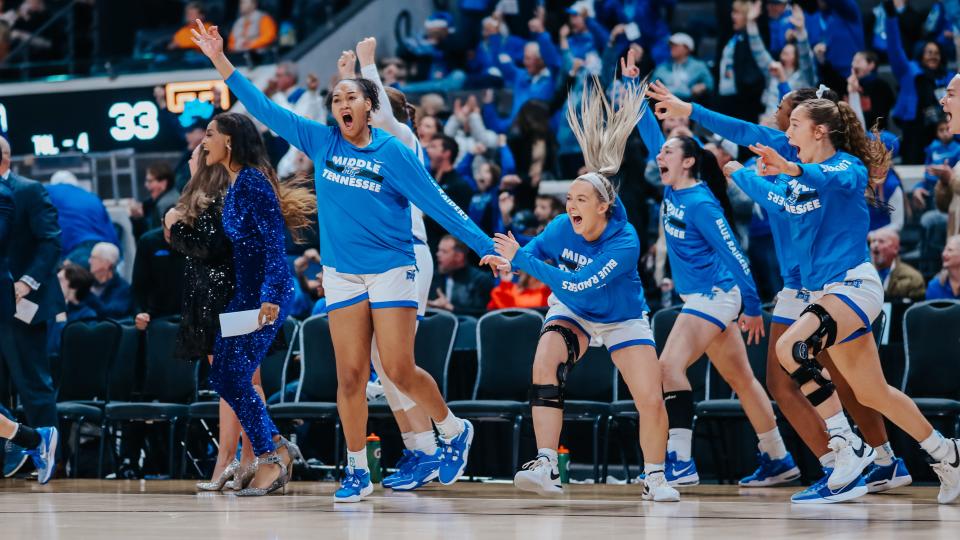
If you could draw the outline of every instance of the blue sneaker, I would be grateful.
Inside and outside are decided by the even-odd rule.
[[[38,482],[45,485],[53,475],[56,469],[56,454],[58,442],[58,431],[56,427],[43,427],[35,429],[41,438],[41,442],[39,446],[34,449],[25,451],[32,459],[38,474]]]
[[[434,454],[427,454],[421,451],[415,451],[415,457],[408,474],[397,480],[392,487],[395,491],[412,491],[432,481],[438,477],[442,462],[442,450],[438,448]]]
[[[904,462],[901,458],[896,457],[891,464],[882,466],[875,463],[870,465],[864,475],[864,479],[869,493],[877,493],[901,487],[906,486],[912,483],[912,478],[907,469]]]
[[[366,470],[353,468],[348,466],[345,470],[344,478],[341,481],[341,487],[334,493],[334,503],[353,503],[362,501],[365,497],[371,494],[373,490],[373,486],[370,480],[370,473]]]
[[[3,477],[10,478],[16,474],[30,458],[25,449],[7,439],[4,446]]]
[[[402,454],[396,465],[396,472],[383,478],[381,483],[384,488],[392,488],[398,479],[402,478],[408,475],[416,463],[416,456],[415,451],[404,449]]]
[[[739,486],[744,487],[767,487],[774,486],[791,482],[800,478],[800,471],[791,455],[787,452],[786,456],[780,459],[771,459],[768,454],[762,452],[758,454],[759,467],[752,474],[744,478],[739,481]]]
[[[462,420],[464,425],[463,431],[451,440],[441,439],[442,452],[440,468],[438,474],[439,481],[444,485],[450,485],[456,482],[462,475],[466,467],[470,448],[474,434],[474,428],[469,420]]]
[[[668,485],[675,487],[678,486],[694,486],[699,484],[699,477],[694,463],[692,459],[685,461],[678,461],[677,456],[675,452],[668,452],[665,464],[665,475]]]
[[[867,494],[867,487],[862,476],[839,490],[831,490],[827,485],[827,480],[832,472],[832,468],[824,468],[824,476],[818,481],[809,487],[795,494],[791,498],[791,502],[797,504],[825,504],[841,502],[851,500]]]

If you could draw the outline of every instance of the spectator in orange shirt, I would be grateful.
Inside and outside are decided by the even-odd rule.
[[[241,0],[239,6],[240,16],[234,24],[228,40],[228,48],[230,52],[243,52],[265,48],[275,42],[277,38],[277,25],[274,19],[267,13],[258,9],[258,0]]]
[[[500,273],[501,281],[491,292],[487,309],[491,310],[507,308],[535,308],[548,306],[547,300],[551,293],[548,287],[534,277],[520,270],[516,276],[510,273]],[[516,277],[516,283],[513,282]]]
[[[191,1],[186,4],[184,10],[184,26],[179,29],[173,36],[167,48],[171,50],[181,49],[186,50],[190,49],[195,50],[200,50],[192,40],[191,30],[196,28],[196,22],[198,19],[206,23],[206,16],[202,2]]]

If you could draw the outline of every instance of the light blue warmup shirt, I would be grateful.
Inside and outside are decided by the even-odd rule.
[[[494,254],[492,240],[450,199],[430,176],[416,155],[396,138],[377,128],[371,128],[371,141],[365,148],[358,148],[343,138],[337,125],[326,126],[299,116],[275,104],[237,70],[225,82],[252,115],[314,161],[320,232],[321,257],[324,265],[342,273],[359,274],[378,274],[398,267],[415,265],[410,206],[412,202],[480,255]]]

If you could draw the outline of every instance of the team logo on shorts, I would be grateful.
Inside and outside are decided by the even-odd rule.
[[[406,271],[406,280],[413,281],[417,280],[416,279],[416,270],[411,269]]]
[[[852,280],[845,280],[843,283],[844,286],[848,286],[852,287],[859,288],[862,286],[863,280],[861,279],[856,279]]]
[[[796,294],[795,298],[802,301],[806,303],[810,303],[810,292],[806,290],[798,290]]]

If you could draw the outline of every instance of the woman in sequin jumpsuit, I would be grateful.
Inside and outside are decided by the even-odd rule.
[[[232,312],[259,309],[260,329],[248,334],[226,338],[217,335],[209,383],[234,410],[257,456],[258,472],[248,489],[239,494],[266,494],[263,490],[281,488],[289,476],[283,473],[292,461],[267,410],[263,398],[255,391],[251,378],[270,348],[285,317],[294,291],[292,274],[286,262],[284,235],[285,225],[290,227],[296,236],[297,230],[306,226],[315,209],[315,200],[309,190],[280,184],[269,164],[264,144],[251,120],[242,114],[224,113],[210,121],[203,143],[207,165],[218,164],[226,169],[231,181],[223,203],[223,228],[232,243],[235,278],[234,296],[223,311]]]

